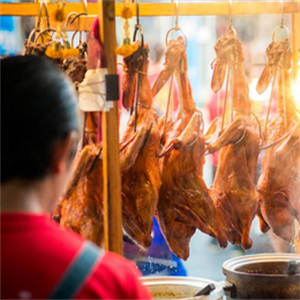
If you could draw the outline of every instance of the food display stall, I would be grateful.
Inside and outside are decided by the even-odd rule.
[[[101,0],[97,3],[56,1],[0,3],[0,16],[35,17],[35,26],[26,40],[24,55],[45,55],[57,62],[71,79],[77,89],[83,118],[82,136],[69,185],[53,216],[65,228],[71,229],[109,251],[123,255],[123,241],[129,241],[129,249],[136,247],[145,253],[158,237],[152,226],[158,226],[161,237],[172,255],[185,261],[189,259],[191,238],[199,231],[212,239],[219,250],[233,243],[245,252],[255,246],[250,233],[252,223],[255,219],[264,235],[268,232],[292,245],[290,253],[268,253],[258,250],[255,255],[236,256],[217,266],[225,274],[222,283],[205,278],[189,277],[155,276],[155,272],[141,279],[157,299],[174,298],[190,298],[197,294],[198,299],[300,299],[300,170],[299,125],[300,1],[157,1]],[[199,102],[195,101],[199,89],[190,81],[189,47],[193,39],[180,24],[181,17],[188,23],[190,17],[223,17],[224,30],[213,40],[214,47],[213,62],[205,62],[212,70],[209,79],[217,112],[217,117],[208,121]],[[251,96],[251,66],[246,73],[247,54],[234,20],[238,16],[264,16],[267,24],[269,16],[276,16],[278,21],[268,40],[258,41],[264,44],[265,58],[254,87],[257,98],[268,90],[265,110],[255,111],[255,104]],[[149,64],[149,47],[143,21],[163,17],[172,18],[165,33],[154,33],[165,36],[164,60],[150,85]],[[219,158],[211,184],[204,180],[203,170],[211,155]],[[155,103],[164,96],[163,113],[158,116]],[[119,125],[125,118],[124,127],[121,131]],[[117,73],[121,73],[122,81],[120,85]]]

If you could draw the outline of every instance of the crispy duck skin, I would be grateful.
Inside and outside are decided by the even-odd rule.
[[[231,243],[240,245],[246,250],[252,247],[252,241],[249,236],[251,225],[257,209],[257,196],[254,182],[255,178],[257,160],[259,152],[259,138],[250,121],[245,122],[245,116],[240,117],[236,117],[235,121],[228,127],[216,142],[208,145],[207,149],[211,154],[221,149],[219,156],[219,162],[215,178],[210,193],[217,209],[218,219],[220,220],[221,230],[225,233],[227,238]],[[237,144],[237,143],[245,133],[245,137]]]
[[[85,74],[87,70],[87,63],[86,58],[76,57],[69,57],[64,61],[63,66],[64,71],[68,77],[72,80],[73,83],[80,83],[83,81]]]
[[[148,47],[146,44],[143,48],[138,48],[139,55],[133,54],[134,59],[144,58],[141,65],[141,82],[140,82],[137,124],[137,129],[134,133],[134,123],[135,113],[130,117],[124,134],[121,140],[120,152],[121,156],[122,190],[123,227],[128,235],[141,247],[146,249],[151,245],[152,239],[151,234],[153,222],[152,218],[157,207],[158,195],[161,183],[161,173],[159,167],[159,159],[158,155],[160,144],[160,135],[158,125],[158,117],[152,106],[152,99],[151,90],[147,75],[149,61],[148,60]],[[136,97],[133,93],[130,102]],[[136,64],[133,60],[131,64]],[[127,88],[132,89],[129,85]]]
[[[125,73],[122,79],[122,89],[123,93],[122,98],[124,108],[128,110],[132,109],[134,104],[135,98],[135,92],[137,81],[137,76],[138,72],[142,72],[143,65],[144,63],[144,59],[142,51],[140,51],[140,47],[138,50],[131,55],[123,59],[124,69]]]
[[[85,139],[85,144],[93,144],[97,143],[98,137],[98,129],[99,117],[99,113],[97,112],[86,112],[85,134],[84,133]]]
[[[103,179],[102,160],[101,158],[97,159],[92,171],[90,172],[91,167],[99,151],[100,145],[91,144],[85,146],[76,159],[75,167],[69,182],[65,195],[60,203],[60,224],[63,228],[67,228],[78,233],[83,237],[93,242],[99,246],[102,246],[104,241],[103,216]]]
[[[161,145],[163,146],[168,138],[168,137],[174,126],[174,122],[172,117],[170,116],[169,115],[166,119],[166,116],[163,116],[159,118],[158,122],[158,126],[160,131],[161,141]]]
[[[185,67],[181,64],[184,63],[182,57],[187,54],[185,52],[185,46],[182,37],[179,41],[179,42],[175,40],[171,40],[169,44],[168,45],[165,57],[164,69],[161,71],[152,88],[152,94],[154,98],[171,76],[176,69],[179,70]]]
[[[104,240],[103,195],[103,177],[102,160],[101,155],[96,161],[95,159],[101,149],[101,144],[96,144],[97,139],[98,113],[86,113],[85,135],[86,143],[82,150],[82,140],[78,144],[78,148],[76,156],[73,162],[73,170],[63,197],[60,201],[54,214],[54,218],[60,221],[60,225],[73,231],[78,233],[85,238],[102,247]]]
[[[262,73],[257,84],[256,89],[259,94],[263,93],[269,85],[272,79],[275,75],[276,69],[278,67],[286,69],[291,69],[291,59],[292,53],[288,50],[290,46],[289,39],[286,39],[282,41],[274,41],[268,46],[266,50],[267,64]]]
[[[220,149],[219,160],[215,178],[210,193],[216,207],[221,231],[225,233],[227,240],[234,244],[240,245],[246,250],[252,247],[252,241],[249,235],[252,222],[257,210],[258,203],[255,185],[255,178],[257,161],[259,153],[259,136],[250,118],[251,103],[249,97],[249,90],[243,67],[244,58],[241,45],[236,38],[233,43],[234,47],[226,49],[235,52],[235,56],[227,53],[227,57],[236,57],[233,61],[236,67],[232,68],[233,94],[234,121],[223,132],[216,141],[207,146],[207,152],[214,153]],[[218,128],[217,121],[209,132],[208,138],[210,139],[213,134],[213,129]],[[233,38],[233,35],[229,34],[226,38]]]
[[[189,80],[187,76],[187,59],[182,38],[180,37],[175,41],[171,41],[167,50],[165,67],[151,91],[158,92],[166,81],[166,77],[170,77],[175,68],[179,72],[182,95],[183,121],[180,114],[174,126],[171,121],[168,121],[164,138],[165,140],[164,146],[160,153],[164,156],[162,160],[162,184],[159,194],[159,200],[157,212],[160,226],[170,248],[176,255],[185,260],[189,257],[189,243],[191,238],[197,229],[217,238],[221,246],[225,247],[227,243],[226,239],[219,230],[214,206],[202,177],[203,173],[203,166],[205,161],[204,154],[204,137],[200,129],[200,121],[203,115],[196,109]]]
[[[234,33],[232,30],[228,29],[224,35],[219,38],[214,47],[215,51],[217,55],[216,59],[212,63],[213,70],[213,74],[211,82],[211,86],[212,90],[216,93],[221,89],[224,83],[226,72],[227,64],[236,60],[237,53],[235,48],[236,46],[236,41],[234,38]]]
[[[172,140],[167,140],[166,147],[169,147],[171,142],[175,149],[166,154],[163,162],[162,185],[159,198],[158,211],[159,222],[163,233],[172,251],[181,258],[185,260],[189,257],[189,242],[196,229],[198,229],[212,236],[217,237],[221,246],[225,247],[227,243],[220,231],[217,221],[215,208],[209,194],[209,192],[202,178],[203,166],[205,161],[204,156],[204,136],[199,131],[200,121],[199,123],[200,116],[196,111],[183,132],[179,127],[176,131],[176,126],[182,126],[178,121],[173,130],[179,134]]]
[[[293,96],[291,80],[288,72],[291,67],[291,55],[287,41],[280,42],[273,42],[268,48],[276,48],[271,55],[278,55],[277,59],[279,67],[278,74],[278,115],[268,126],[268,132],[266,140],[266,144],[271,144],[284,136],[286,132],[292,131],[290,135],[284,140],[278,143],[273,147],[266,150],[262,162],[262,174],[259,180],[257,187],[259,195],[259,218],[262,232],[268,231],[270,227],[275,234],[289,242],[293,241],[295,220],[300,221],[300,203],[299,199],[300,195],[299,187],[300,181],[300,173],[299,166],[300,160],[299,137],[299,119],[297,116]],[[265,72],[262,75],[262,81],[261,85],[263,85],[263,79],[268,77]],[[269,61],[273,59],[273,57],[269,57]],[[285,110],[287,118],[285,122]]]
[[[27,55],[41,56],[45,56],[45,53],[47,49],[48,45],[49,44],[35,43],[30,43],[30,46],[28,46],[28,40],[26,40],[25,45],[25,49],[24,54]]]

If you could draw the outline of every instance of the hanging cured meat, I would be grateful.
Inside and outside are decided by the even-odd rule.
[[[125,73],[122,79],[123,82],[122,87],[123,94],[122,95],[123,106],[127,109],[133,109],[135,98],[138,74],[139,72],[141,75],[142,70],[145,66],[144,58],[140,53],[140,49],[136,50],[132,55],[128,56],[123,60]]]
[[[81,140],[78,145],[78,150],[73,163],[73,169],[72,174],[65,192],[54,214],[55,218],[59,221],[61,226],[78,233],[83,237],[96,243],[97,245],[102,246],[104,241],[103,196],[103,172],[101,152],[101,143],[97,143],[98,113],[86,113],[85,131],[83,135],[85,141],[83,149]]]
[[[191,86],[187,74],[187,58],[183,39],[180,37],[176,40],[170,42],[166,54],[166,60],[165,67],[159,76],[152,90],[155,95],[173,73],[176,70],[182,95],[182,111],[174,125],[171,121],[167,121],[167,126],[164,137],[165,141],[164,146],[161,152],[163,156],[162,169],[162,184],[159,195],[158,212],[159,223],[163,233],[170,248],[176,255],[185,260],[189,257],[189,243],[191,238],[197,229],[217,238],[221,246],[225,247],[228,244],[219,229],[216,216],[216,212],[208,190],[202,177],[203,173],[203,166],[205,161],[204,154],[204,135],[200,129],[202,122],[202,116],[201,112],[197,110],[193,99]]]
[[[158,155],[160,143],[160,135],[158,125],[158,117],[152,105],[152,97],[151,90],[147,74],[149,62],[148,58],[149,50],[147,45],[138,47],[140,48],[125,60],[127,71],[131,78],[137,77],[136,81],[139,85],[137,89],[138,97],[135,110],[128,121],[126,129],[121,140],[120,151],[121,159],[122,191],[123,226],[126,232],[137,244],[146,249],[151,245],[152,239],[151,234],[153,222],[152,219],[157,206],[159,190],[161,183],[161,175],[159,167],[159,160]],[[133,82],[127,79],[124,92],[127,96],[128,103],[132,103],[127,107],[132,107],[134,102],[135,94],[135,87],[132,87]]]
[[[289,242],[292,241],[294,234],[294,220],[300,221],[300,174],[299,165],[300,161],[299,126],[299,119],[297,115],[289,72],[291,65],[292,54],[290,48],[290,43],[288,39],[281,41],[275,41],[270,44],[266,51],[268,63],[259,80],[257,88],[259,92],[264,92],[272,78],[276,81],[276,73],[278,79],[277,116],[267,127],[266,145],[274,145],[266,150],[262,162],[262,174],[259,180],[257,187],[259,195],[259,214],[262,232],[266,232],[271,227],[275,234]]]
[[[83,81],[85,74],[87,70],[87,62],[85,58],[83,57],[69,57],[64,61],[63,66],[64,71],[69,78],[75,83],[80,83]]]
[[[102,159],[98,157],[99,150],[100,145],[90,144],[92,145],[86,145],[82,151],[78,155],[76,161],[74,170],[65,194],[60,203],[60,224],[63,228],[67,228],[78,233],[83,237],[94,242],[97,245],[102,246],[104,241],[103,218],[103,180]]]
[[[250,116],[251,103],[249,97],[249,90],[243,67],[244,57],[241,44],[237,39],[233,29],[229,28],[225,35],[217,41],[215,48],[217,55],[216,63],[212,83],[212,87],[216,92],[220,89],[223,83],[226,71],[226,64],[230,66],[233,91],[233,121],[221,134],[216,141],[207,146],[207,151],[212,154],[221,149],[219,156],[219,161],[215,177],[210,194],[216,207],[221,230],[230,242],[241,246],[246,250],[252,246],[252,241],[249,235],[250,230],[253,219],[256,213],[258,203],[255,182],[256,168],[259,151],[259,136]],[[212,123],[217,129],[216,123]]]

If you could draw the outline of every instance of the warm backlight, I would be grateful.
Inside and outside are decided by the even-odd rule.
[[[293,88],[294,98],[296,105],[297,109],[300,110],[300,69],[298,73],[297,79],[293,84]]]
[[[265,92],[260,95],[258,93],[256,90],[256,86],[258,82],[259,79],[255,77],[249,85],[249,91],[250,99],[253,101],[265,101],[269,99],[270,98],[271,90],[271,83],[269,86],[266,90]]]

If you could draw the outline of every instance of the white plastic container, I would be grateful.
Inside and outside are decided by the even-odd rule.
[[[177,299],[186,300],[190,299],[197,300],[195,299],[208,300],[219,300],[223,299],[224,292],[221,284],[210,280],[200,278],[188,277],[166,276],[168,277],[143,277],[141,280],[143,285],[147,286],[152,294],[153,298],[157,300],[168,299]],[[216,288],[212,291],[210,295],[206,296],[193,297],[195,294],[209,284],[214,284]]]

